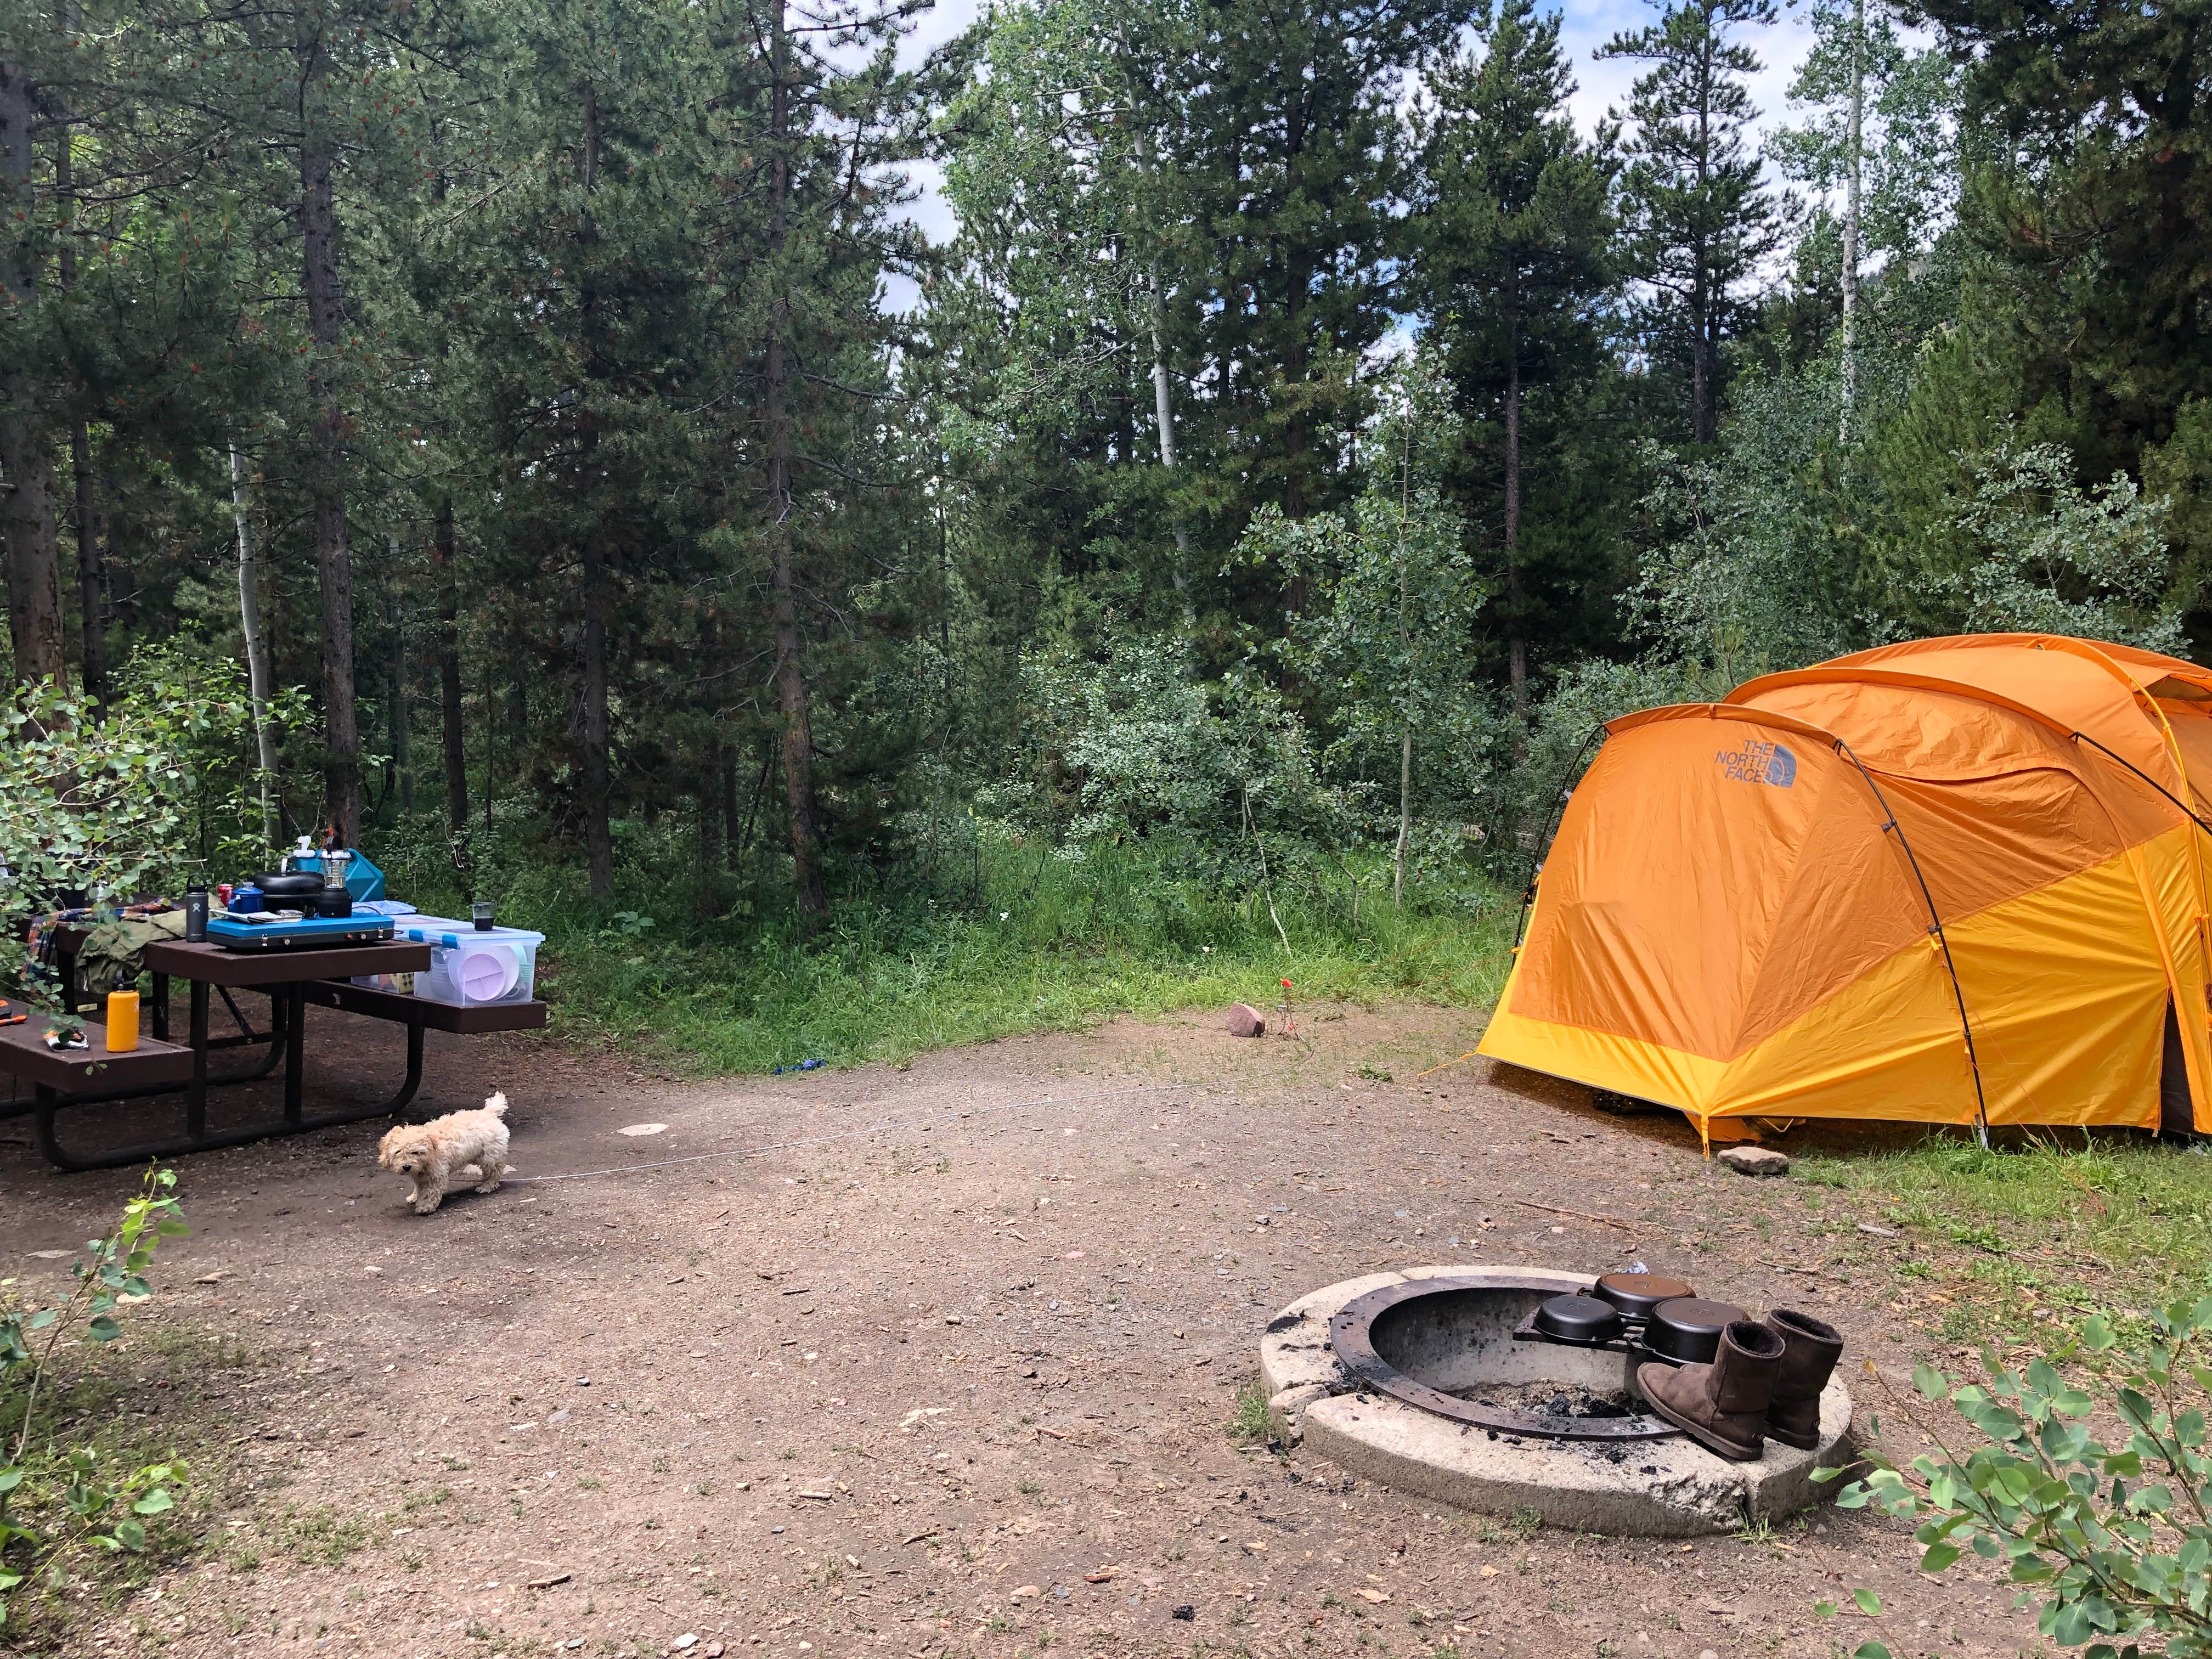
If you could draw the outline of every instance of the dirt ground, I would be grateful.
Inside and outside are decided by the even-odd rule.
[[[1856,1363],[1905,1364],[1879,1239],[1808,1238],[1796,1182],[1751,1181],[1708,1164],[1679,1119],[1602,1116],[1580,1090],[1471,1061],[1415,1079],[1473,1044],[1471,1016],[1422,1008],[1311,1017],[1302,1040],[1230,1038],[1212,1014],[945,1051],[893,1068],[690,1085],[539,1038],[432,1039],[425,1107],[447,1110],[501,1086],[514,1099],[516,1183],[418,1219],[374,1162],[375,1124],[180,1160],[180,1194],[196,1234],[173,1248],[127,1346],[202,1344],[244,1361],[189,1368],[175,1387],[221,1412],[213,1545],[116,1606],[84,1599],[59,1651],[76,1655],[769,1656],[1243,1653],[1270,1659],[1380,1655],[1829,1656],[1884,1634],[1899,1654],[2023,1655],[2044,1650],[2005,1590],[1970,1578],[1922,1579],[1911,1540],[1892,1523],[1828,1510],[1765,1537],[1668,1542],[1580,1538],[1427,1507],[1312,1457],[1239,1443],[1230,1431],[1265,1322],[1306,1290],[1369,1271],[1427,1262],[1536,1262],[1600,1271],[1638,1260],[1744,1305],[1802,1304],[1843,1327]],[[135,1174],[54,1175],[0,1122],[1,1249],[28,1277],[112,1216]],[[397,1071],[398,1035],[318,1010],[309,1017],[317,1103]],[[1881,1592],[1885,1620],[1814,1614],[1858,1583]],[[123,1127],[143,1135],[167,1109],[144,1104]],[[265,1087],[226,1103],[274,1109]]]

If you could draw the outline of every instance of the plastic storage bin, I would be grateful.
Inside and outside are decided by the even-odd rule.
[[[501,927],[478,933],[471,922],[416,915],[394,918],[394,939],[429,944],[432,948],[431,967],[414,974],[415,995],[454,1006],[476,1006],[531,1001],[534,996],[535,957],[544,935],[533,931]]]

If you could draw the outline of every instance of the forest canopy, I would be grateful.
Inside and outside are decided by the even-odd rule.
[[[2035,0],[1818,0],[1782,107],[1753,96],[1782,37],[1771,0],[1659,3],[1595,54],[1628,89],[1601,119],[1582,119],[1560,15],[1525,0],[1019,0],[926,53],[908,41],[924,1],[24,0],[0,17],[0,504],[11,681],[84,723],[230,685],[232,717],[193,723],[195,855],[217,863],[318,829],[479,885],[494,866],[574,869],[580,902],[611,907],[626,879],[678,881],[702,915],[804,939],[860,900],[983,907],[986,861],[1140,854],[1158,878],[1243,892],[1333,870],[1395,903],[1451,903],[1520,876],[1578,744],[1604,715],[1853,648],[1929,632],[2036,628],[2188,651],[2211,629],[2210,46],[2194,6],[2090,15]],[[916,179],[940,180],[950,234],[919,229]]]

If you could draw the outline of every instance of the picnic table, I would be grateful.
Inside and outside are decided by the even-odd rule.
[[[430,945],[408,942],[265,952],[233,952],[211,944],[161,941],[146,945],[143,963],[153,977],[151,1032],[131,1052],[107,1054],[102,1028],[88,1021],[88,1048],[57,1051],[42,1041],[52,1021],[38,1013],[21,1024],[0,1027],[0,1070],[33,1085],[37,1146],[49,1161],[67,1171],[114,1167],[397,1115],[410,1103],[422,1083],[425,1030],[466,1035],[544,1028],[547,1007],[538,1001],[457,1006],[351,982],[354,977],[422,971],[430,966]],[[309,1004],[404,1025],[407,1034],[405,1075],[396,1093],[380,1103],[341,1107],[310,1116],[304,1110],[305,1012]],[[55,1120],[61,1110],[179,1093],[186,1097],[183,1136],[79,1155],[61,1146]],[[210,1131],[206,1123],[207,1091],[264,1079],[281,1060],[285,1068],[282,1119]],[[258,1064],[237,1071],[211,1075],[210,1059],[216,1049],[265,1046]],[[229,994],[245,988],[269,997],[269,1029],[256,1034]],[[169,999],[174,978],[187,984],[188,1034],[182,1046],[171,1042]],[[240,1035],[215,1037],[210,1030],[210,992],[221,994],[240,1028]]]

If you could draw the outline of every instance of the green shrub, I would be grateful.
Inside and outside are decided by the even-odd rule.
[[[89,1241],[72,1267],[72,1284],[59,1301],[29,1306],[15,1297],[15,1280],[0,1281],[0,1419],[10,1432],[0,1472],[0,1626],[8,1622],[12,1600],[26,1586],[63,1589],[73,1562],[86,1555],[144,1551],[147,1520],[171,1510],[187,1471],[175,1458],[109,1474],[91,1445],[40,1445],[39,1408],[62,1336],[80,1327],[87,1340],[106,1344],[122,1334],[114,1310],[125,1299],[141,1300],[153,1294],[144,1276],[161,1238],[187,1233],[173,1194],[173,1172],[149,1170],[142,1189],[106,1237]]]
[[[1957,1384],[1929,1364],[1915,1368],[1915,1388],[1928,1402],[1948,1401],[1984,1443],[1961,1453],[1951,1449],[1942,1424],[1927,1422],[1908,1405],[1905,1414],[1938,1448],[1901,1466],[1870,1449],[1872,1473],[1843,1489],[1838,1508],[1872,1507],[1916,1523],[1923,1571],[1943,1572],[1968,1552],[2007,1566],[2011,1580],[2039,1605],[2039,1632],[2060,1646],[2084,1649],[2088,1659],[2128,1659],[2148,1651],[2180,1659],[2212,1656],[2212,1455],[2208,1455],[2205,1406],[2212,1392],[2212,1297],[2154,1313],[2147,1339],[2123,1347],[2101,1318],[2091,1319],[2058,1358],[2111,1353],[2122,1378],[2103,1405],[2063,1379],[2051,1359],[2037,1358],[2022,1373],[1991,1365],[1992,1382]],[[2126,1437],[2115,1445],[2092,1431],[2098,1418],[2114,1419]],[[1856,1650],[1856,1659],[1890,1659],[1888,1645],[1870,1640]],[[1862,1611],[1878,1617],[1880,1599],[1863,1589],[1854,1598]],[[1837,1479],[1843,1471],[1825,1468],[1815,1478]]]

